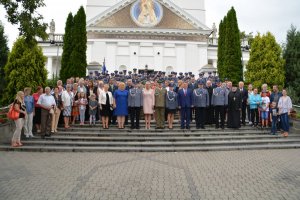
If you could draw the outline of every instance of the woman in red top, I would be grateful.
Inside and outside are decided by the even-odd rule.
[[[33,122],[34,123],[36,127],[37,133],[40,133],[41,131],[41,108],[38,104],[37,106],[37,102],[41,94],[42,96],[43,92],[43,88],[40,86],[37,87],[37,92],[32,95],[34,99],[34,104],[35,108]]]

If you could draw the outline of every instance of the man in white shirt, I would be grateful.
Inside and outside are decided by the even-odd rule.
[[[50,126],[52,119],[52,111],[54,111],[56,104],[54,97],[50,94],[51,90],[49,87],[46,87],[45,90],[45,94],[42,94],[39,98],[37,104],[42,108],[41,115],[41,136],[43,140],[46,137],[44,136],[50,137],[51,135],[49,132],[47,135],[47,126],[50,130]]]

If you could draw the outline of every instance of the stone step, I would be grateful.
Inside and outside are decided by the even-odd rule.
[[[39,140],[35,140],[23,141],[24,146],[30,146],[37,145],[41,146],[45,145],[54,146],[97,146],[108,147],[112,146],[123,147],[134,147],[138,146],[145,147],[165,147],[170,146],[174,147],[181,146],[189,147],[194,146],[198,147],[198,146],[202,147],[211,146],[223,146],[246,145],[270,144],[300,144],[300,139],[292,139],[283,138],[279,139],[257,139],[253,140],[247,139],[249,140],[225,140],[203,141],[178,141],[174,142],[170,141],[154,141],[132,142],[119,142],[115,141],[111,142],[107,141],[63,141]]]
[[[248,150],[260,150],[273,149],[271,150],[280,149],[291,149],[300,148],[300,144],[258,144],[254,145],[246,145],[224,146],[220,146],[202,147],[196,146],[198,147],[172,147],[174,146],[168,147],[111,147],[91,147],[83,146],[85,147],[75,146],[26,146],[15,148],[13,148],[7,145],[0,145],[0,151],[19,151],[42,152],[185,152],[198,151],[196,152],[203,151],[225,151]]]
[[[216,132],[210,131],[160,131],[162,132],[154,131],[144,131],[146,130],[140,131],[132,131],[134,132],[128,131],[111,131],[107,130],[103,131],[102,130],[94,131],[86,130],[88,131],[62,131],[53,135],[68,136],[85,136],[83,137],[92,136],[90,137],[97,136],[101,136],[105,137],[109,136],[110,137],[115,136],[113,137],[122,136],[127,136],[148,137],[152,137],[157,136],[161,137],[163,136],[167,137],[176,136],[187,136],[185,135],[194,136],[226,136],[247,135],[269,135],[269,132],[264,131],[232,131],[234,132],[226,131],[214,131]]]
[[[132,135],[124,136],[89,136],[71,136],[59,135],[55,135],[50,137],[46,137],[45,141],[112,141],[116,142],[127,141],[178,141],[203,141],[226,140],[246,140],[273,139],[282,139],[282,137],[280,136],[266,135],[238,135],[234,136],[230,135],[222,136],[207,136],[203,135],[199,136],[188,136],[190,137],[182,136],[151,136],[153,137],[145,136],[130,136]],[[300,135],[290,135],[289,138],[298,139],[300,139]],[[40,140],[40,137],[36,137],[31,139],[27,139],[24,141],[31,141]]]
[[[112,127],[108,129],[104,129],[99,127],[72,127],[68,129],[61,128],[57,128],[59,132],[87,132],[85,131],[92,132],[184,132],[188,131],[193,132],[241,132],[245,131],[258,132],[270,132],[270,129],[259,129],[255,128],[233,129],[227,129],[229,128],[221,129],[222,128],[217,129],[213,128],[197,129],[194,127],[190,127],[192,128],[188,130],[186,129],[180,129],[179,127],[172,129],[164,128],[166,129],[158,129],[152,128],[149,130],[143,129],[145,128],[137,129],[131,129],[127,127],[124,129],[119,129],[115,127]]]

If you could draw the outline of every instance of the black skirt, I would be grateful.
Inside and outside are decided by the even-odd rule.
[[[35,115],[33,119],[33,124],[41,124],[41,108],[39,107],[35,107]]]
[[[176,114],[176,109],[167,109],[167,113],[170,114]]]
[[[110,105],[107,105],[101,104],[102,110],[100,111],[100,115],[104,117],[108,117],[112,115],[111,114]]]

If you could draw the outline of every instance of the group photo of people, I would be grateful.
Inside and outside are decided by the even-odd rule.
[[[23,129],[26,138],[35,137],[45,138],[58,133],[58,125],[67,130],[75,124],[81,126],[85,125],[94,126],[99,122],[102,130],[116,127],[121,130],[127,128],[148,130],[152,128],[173,130],[175,122],[180,124],[180,130],[203,129],[209,126],[218,129],[238,129],[242,126],[249,126],[267,131],[274,136],[280,133],[287,138],[289,133],[289,117],[292,107],[292,101],[284,88],[280,91],[277,85],[269,86],[265,83],[259,88],[253,87],[251,83],[246,86],[244,82],[233,83],[229,80],[220,80],[215,72],[201,73],[197,77],[191,73],[180,73],[172,72],[168,75],[164,72],[156,72],[149,75],[146,71],[138,74],[136,69],[132,72],[120,72],[96,74],[91,73],[85,78],[69,78],[65,83],[58,79],[56,87],[49,87],[25,88],[17,93],[13,105],[15,110],[20,113],[19,118],[15,120],[16,129],[13,135],[12,142],[13,147],[22,146],[21,135]],[[140,120],[144,120],[142,125]]]

